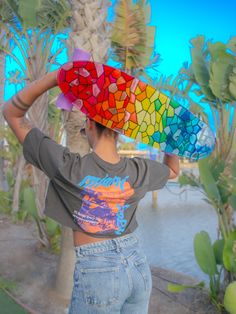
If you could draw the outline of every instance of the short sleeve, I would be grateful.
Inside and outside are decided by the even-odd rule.
[[[170,171],[169,167],[162,163],[156,162],[158,161],[150,160],[146,159],[147,164],[149,169],[148,168],[149,176],[149,191],[154,191],[163,188],[165,184],[166,184],[169,177]]]
[[[27,135],[24,141],[23,146],[23,154],[26,160],[27,161],[41,170],[51,179],[56,175],[60,166],[66,158],[67,155],[70,154],[69,150],[65,147],[57,143],[38,129],[33,127]]]

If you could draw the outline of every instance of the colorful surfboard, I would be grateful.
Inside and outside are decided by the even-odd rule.
[[[62,91],[69,105],[78,107],[84,114],[103,125],[131,138],[159,149],[167,153],[179,155],[197,160],[210,154],[214,148],[215,138],[212,132],[208,126],[196,116],[179,104],[151,86],[115,68],[95,62],[87,61],[75,61],[64,64],[58,72],[58,84]]]

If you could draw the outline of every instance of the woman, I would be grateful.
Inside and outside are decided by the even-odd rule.
[[[102,126],[90,119],[86,118],[84,131],[93,151],[82,158],[79,154],[72,153],[65,147],[58,144],[29,123],[25,115],[27,111],[36,99],[43,93],[57,85],[57,71],[54,71],[27,86],[5,104],[3,111],[4,116],[8,123],[23,146],[23,150],[26,160],[43,171],[50,179],[46,200],[45,213],[60,223],[73,229],[75,250],[77,258],[74,275],[74,285],[69,314],[119,313],[136,314],[147,314],[152,285],[151,272],[145,256],[140,248],[138,238],[133,232],[137,226],[135,214],[139,200],[143,198],[147,192],[162,188],[168,179],[177,177],[179,170],[179,161],[177,156],[165,156],[163,164],[150,160],[139,158],[122,158],[118,155],[116,147],[118,134],[113,131]]]

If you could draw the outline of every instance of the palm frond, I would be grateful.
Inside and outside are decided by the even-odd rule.
[[[230,102],[233,97],[235,101],[236,100],[230,92],[229,87],[229,78],[233,73],[233,69],[236,68],[236,57],[227,51],[227,46],[222,43],[219,42],[215,43],[208,43],[208,49],[210,53],[211,57],[211,61],[210,63],[211,67],[211,71],[210,76],[209,85],[213,93],[216,97],[220,99],[224,102]]]
[[[18,7],[15,1],[9,1],[5,0],[7,1],[1,1],[0,4],[0,25],[19,25],[21,21],[21,19],[19,15],[18,14]]]
[[[215,97],[211,90],[209,86],[210,74],[209,64],[206,61],[208,57],[209,53],[207,49],[204,36],[199,36],[195,38],[194,38],[190,41],[192,45],[191,49],[192,63],[192,68],[196,82],[201,86],[201,89],[208,99],[212,101],[215,100]]]
[[[38,27],[37,15],[37,11],[38,11],[41,5],[41,0],[27,1],[29,0],[20,0],[18,1],[19,5],[18,14],[19,14],[22,20],[21,23],[24,29],[34,28]]]
[[[147,18],[151,15],[148,10],[149,6],[145,1],[137,1],[137,3],[133,3],[132,0],[122,0],[117,4],[116,11],[116,18],[113,26],[111,38],[115,61],[122,63],[124,68],[130,71],[136,68],[144,68],[150,63],[150,59],[153,52],[153,46],[155,34],[155,27],[147,26],[148,21]]]
[[[42,0],[42,3],[38,12],[37,15],[38,20],[40,27],[50,29],[55,33],[64,29],[68,29],[70,24],[70,20],[72,16],[72,11],[68,1],[64,0],[56,1],[58,0]]]
[[[233,53],[234,53],[235,56],[236,54],[236,36],[232,37],[229,41],[227,45],[228,49]]]

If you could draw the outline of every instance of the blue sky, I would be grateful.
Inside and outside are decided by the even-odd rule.
[[[157,52],[161,54],[163,61],[158,69],[165,75],[176,74],[184,61],[190,61],[190,45],[189,40],[198,35],[203,35],[209,40],[227,42],[231,36],[236,36],[236,1],[230,0],[221,1],[205,0],[194,1],[188,0],[177,1],[173,0],[150,0],[152,10],[151,25],[155,25],[157,28],[156,33],[155,48]]]

